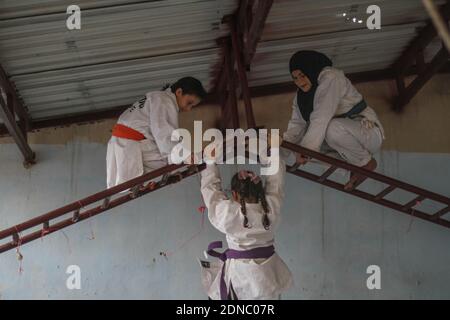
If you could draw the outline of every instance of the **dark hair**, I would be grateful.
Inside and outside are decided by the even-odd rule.
[[[245,199],[252,198],[256,199],[258,203],[260,201],[264,211],[264,214],[262,219],[262,223],[265,229],[268,230],[270,226],[270,221],[268,217],[269,210],[265,196],[265,192],[262,181],[260,180],[256,183],[249,177],[240,180],[239,173],[236,173],[233,177],[231,181],[231,190],[236,192],[239,194],[242,214],[244,215],[244,221],[243,226],[246,228],[250,228],[248,222],[247,213],[245,205]]]
[[[174,93],[175,93],[177,89],[181,88],[183,93],[183,94],[187,94],[194,95],[203,100],[205,97],[207,93],[204,88],[202,84],[198,79],[191,77],[183,77],[173,84],[166,84],[161,90],[165,90],[170,87],[173,94]]]

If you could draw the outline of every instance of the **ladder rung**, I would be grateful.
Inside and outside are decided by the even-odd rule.
[[[19,243],[19,235],[17,233],[13,233],[15,234],[12,234],[13,242],[15,245]]]
[[[448,213],[449,211],[450,213],[450,206],[448,206],[444,208],[437,212],[438,213],[433,214],[433,218],[439,218]]]
[[[169,180],[170,174],[164,174],[159,182],[158,181],[159,186],[165,186],[167,184]]]
[[[380,200],[397,188],[396,186],[390,185],[390,186],[386,188],[378,194],[375,196],[375,200]]]
[[[101,206],[102,209],[104,209],[108,207],[110,202],[110,198],[108,197],[106,197],[103,202]]]
[[[134,198],[132,199],[136,198],[140,190],[141,186],[139,185],[132,187],[131,190],[131,198]]]
[[[355,190],[357,187],[361,185],[364,181],[368,179],[368,177],[364,176],[361,177],[354,183],[352,188],[351,191]]]
[[[49,229],[50,229],[50,225],[49,221],[45,221],[43,224],[43,227],[41,231],[41,237],[42,237],[50,232]]]
[[[197,165],[190,165],[187,170],[186,169],[183,173],[182,171],[183,178],[187,176],[188,175],[196,173],[199,173],[199,170]]]
[[[72,219],[73,222],[77,222],[79,219],[80,210],[79,209],[75,211],[74,211]]]
[[[417,205],[426,198],[425,197],[420,195],[421,196],[418,196],[406,204],[402,207],[402,210],[408,210],[412,207],[416,206]]]
[[[291,165],[291,168],[288,169],[289,172],[293,172],[297,171],[297,170],[300,165],[299,163],[295,163],[292,167]]]
[[[320,182],[324,182],[337,168],[336,166],[331,166],[328,170],[319,177],[318,181]]]

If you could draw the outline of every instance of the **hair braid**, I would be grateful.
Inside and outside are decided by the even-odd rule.
[[[264,213],[262,219],[262,224],[266,230],[269,230],[271,224],[268,216],[269,212],[269,208],[266,200],[264,187],[262,181],[256,183],[249,178],[243,179],[239,179],[238,173],[232,177],[231,186],[232,190],[238,193],[240,201],[241,209],[244,219],[243,226],[246,228],[251,228],[251,225],[249,224],[245,202],[248,201],[249,198],[256,199],[257,203],[261,201],[261,203]]]
[[[240,200],[242,215],[243,213],[244,219],[243,226],[246,228],[250,228],[249,224],[246,210],[245,201],[243,197],[242,196]]]
[[[259,189],[258,197],[258,201],[261,201],[261,204],[263,208],[264,212],[262,219],[262,223],[265,229],[268,230],[269,230],[270,226],[270,221],[268,217],[269,210],[265,195],[265,191],[262,186],[262,182]]]

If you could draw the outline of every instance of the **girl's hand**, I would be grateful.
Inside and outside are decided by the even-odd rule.
[[[267,137],[267,142],[268,148],[271,148],[272,146],[271,132],[269,130]],[[275,147],[280,147],[283,141],[283,137],[280,135],[278,135],[278,145],[274,146]]]
[[[187,158],[185,159],[184,163],[187,164],[191,165],[195,164],[195,161],[196,157],[194,153],[190,153],[192,154]]]
[[[296,157],[296,163],[300,165],[305,165],[309,160],[309,158],[301,154],[297,154]]]
[[[361,125],[365,128],[369,130],[374,128],[375,126],[375,122],[372,121],[365,118],[364,117],[361,121]]]
[[[216,160],[216,148],[214,147],[209,153],[209,155],[204,149],[203,152],[203,159],[206,160]]]

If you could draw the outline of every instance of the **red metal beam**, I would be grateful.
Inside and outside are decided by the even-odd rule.
[[[243,58],[242,54],[241,43],[239,40],[237,31],[236,26],[236,21],[234,20],[230,23],[231,39],[233,54],[236,64],[240,87],[242,91],[242,94],[245,106],[247,125],[248,128],[255,128],[256,124],[253,112],[251,99],[246,72],[243,62]]]
[[[285,141],[283,141],[281,147],[310,157],[329,164],[330,168],[321,175],[316,175],[298,168],[288,167],[289,171],[293,174],[364,199],[393,209],[412,216],[450,228],[450,221],[441,218],[450,211],[450,198],[435,193],[371,171],[366,170],[339,160]],[[179,182],[175,180],[161,180],[154,189],[150,189],[145,183],[187,166],[184,164],[178,165],[169,165],[85,198],[4,230],[0,231],[0,240],[10,237],[13,238],[8,242],[0,245],[0,253],[13,249],[21,245],[37,239],[73,224],[84,220],[148,193],[159,189],[169,184]],[[342,168],[388,185],[384,191],[375,195],[359,190],[345,190],[343,185],[327,178],[338,168]],[[401,189],[417,195],[413,200],[403,205],[383,198],[395,189]],[[416,202],[428,199],[444,204],[445,208],[433,214],[428,214],[414,208],[418,203]],[[196,166],[196,170],[185,170],[180,173],[182,179],[197,173],[205,168],[205,164]],[[50,221],[56,219],[71,213],[71,217],[52,225]],[[87,206],[100,202],[103,203],[87,210]],[[122,191],[131,190],[135,190],[123,196]],[[38,231],[32,231],[28,230],[42,225]],[[29,231],[25,236],[20,233]],[[146,185],[144,189],[136,188]],[[112,199],[113,196],[119,197]]]
[[[228,23],[230,27],[230,33],[232,48],[232,52],[224,51],[224,55],[228,55],[232,53],[233,58],[231,59],[235,61],[239,80],[239,87],[241,91],[245,106],[247,125],[248,128],[255,128],[256,124],[253,112],[251,99],[246,72],[246,69],[250,64],[256,50],[257,44],[261,36],[265,22],[274,0],[241,0],[238,9],[234,15],[225,16],[221,22]],[[229,71],[225,70],[225,63],[222,67],[215,85],[215,91],[220,92],[224,90],[226,79],[229,79]]]
[[[450,211],[450,198],[412,185],[383,175],[378,173],[355,166],[348,163],[285,141],[283,141],[281,146],[296,153],[300,153],[304,155],[330,165],[330,167],[323,175],[318,175],[293,167],[289,167],[289,172],[293,174],[321,184],[384,206],[415,217],[450,228],[450,221],[440,218]],[[388,185],[382,192],[374,195],[357,189],[349,190],[345,190],[344,185],[326,178],[337,168],[341,168],[360,175],[366,178]],[[414,200],[404,204],[397,203],[383,198],[396,189],[400,189],[415,195]],[[423,200],[428,199],[444,205],[445,208],[436,213],[426,213],[414,208]]]
[[[231,128],[236,129],[240,127],[238,108],[237,102],[236,89],[236,82],[234,70],[233,66],[234,64],[233,57],[231,53],[231,49],[229,44],[225,44],[224,50],[225,54],[225,61],[224,68],[226,72],[226,82],[228,85],[225,103],[223,107],[223,129]]]
[[[103,110],[93,111],[77,114],[69,115],[54,117],[46,119],[33,121],[32,124],[31,129],[34,130],[53,127],[63,126],[67,126],[76,123],[90,123],[102,120],[118,118],[122,112],[123,113],[130,105],[120,106],[109,109]]]
[[[237,18],[238,28],[241,32],[243,36],[245,42],[252,22],[252,18],[254,2],[256,0],[240,0],[239,7],[236,14]]]
[[[403,79],[398,79],[397,83],[399,90],[399,95],[396,99],[394,105],[394,110],[401,111],[414,97],[433,76],[446,64],[447,64],[450,57],[450,55],[445,46],[442,46],[441,50],[439,51],[424,71],[418,74],[417,78],[413,80],[413,82],[406,87],[404,84]]]
[[[267,17],[273,4],[273,0],[241,0],[238,10],[236,14],[236,19],[238,34],[242,41],[242,47],[245,67],[250,65],[256,50],[257,45],[261,37]]]
[[[125,203],[166,186],[177,182],[178,181],[172,180],[164,184],[157,185],[154,189],[147,188],[134,194],[130,193],[123,195],[111,200],[114,195],[119,195],[121,191],[124,191],[134,187],[139,186],[156,178],[172,172],[186,166],[185,164],[178,165],[169,165],[108,189],[62,207],[7,229],[0,231],[0,240],[10,237],[12,237],[11,241],[0,245],[0,253],[16,248],[19,240],[21,245],[40,238],[46,235],[87,219]],[[183,179],[199,172],[205,168],[205,165],[198,165],[196,171],[186,170],[181,173]],[[50,221],[68,214],[72,214],[70,217],[55,224],[51,224]],[[29,233],[23,236],[18,235],[38,226],[43,226],[40,230]],[[100,205],[81,212],[84,208],[100,201],[104,202]]]
[[[273,4],[273,0],[256,0],[252,5],[252,9],[254,9],[251,16],[252,18],[249,24],[250,26],[248,31],[248,35],[244,39],[244,59],[246,66],[250,65],[256,50],[257,45],[261,37],[267,17]]]
[[[383,70],[379,70],[360,72],[356,73],[346,74],[347,78],[353,83],[360,83],[377,81],[390,80],[395,79],[395,71],[392,69],[385,69]],[[251,96],[254,97],[260,97],[270,95],[282,94],[295,92],[297,90],[295,86],[292,81],[282,83],[265,85],[250,88]],[[411,67],[406,74],[406,76],[417,75],[419,71],[416,67]],[[450,63],[446,63],[439,71],[441,73],[450,73]]]
[[[26,108],[22,103],[20,99],[17,94],[15,86],[9,79],[5,71],[0,64],[0,86],[9,97],[7,103],[14,113],[18,114],[19,122],[19,126],[26,138],[26,132],[28,132],[30,123],[30,117]]]
[[[437,32],[431,20],[430,20],[425,27],[421,30],[417,36],[405,50],[393,65],[393,69],[394,69],[396,73],[401,75],[407,72],[408,68],[412,66],[418,56],[431,42],[437,35]],[[445,20],[449,20],[450,14],[450,1],[447,1],[447,3],[441,6],[440,11],[442,15]]]
[[[9,94],[6,93],[7,100],[5,102],[3,95],[4,94],[0,94],[0,116],[3,120],[6,128],[8,132],[14,140],[22,154],[24,158],[24,166],[28,167],[35,163],[35,153],[32,151],[27,142],[26,133],[23,132],[16,121],[13,106],[8,106],[7,102],[11,103],[12,99],[8,98]]]
[[[30,119],[26,110],[17,94],[14,84],[10,82],[6,72],[0,64],[0,116],[4,122],[4,131],[7,131],[14,140],[22,154],[24,158],[24,166],[28,167],[35,163],[35,154],[28,145],[27,138],[27,133],[29,129]],[[18,121],[16,120],[16,116],[18,117]]]
[[[191,166],[184,164],[171,164],[130,180],[111,188],[101,191],[89,196],[14,226],[0,231],[0,240],[10,237],[13,239],[5,243],[0,243],[0,253],[16,248],[18,246],[43,237],[44,236],[104,212],[122,204],[133,200],[146,194],[157,190],[191,176],[197,174],[206,168],[206,164]],[[71,216],[64,220],[54,224],[51,221],[70,214]],[[155,182],[157,186],[150,188],[150,181]],[[162,176],[161,180],[156,183],[155,179]],[[235,155],[238,147],[234,145],[234,153]],[[37,227],[42,227],[37,231],[31,231]],[[225,143],[223,150],[228,150]],[[97,204],[95,207],[88,208],[89,206]],[[190,166],[186,169],[181,171],[178,170]],[[122,193],[128,190],[129,194]],[[27,234],[22,237],[22,232]],[[225,153],[221,156],[225,157]]]
[[[401,75],[405,73],[408,69],[416,60],[417,54],[430,44],[432,40],[436,37],[437,33],[432,23],[428,23],[420,32],[417,36],[407,48],[396,61],[392,66],[396,73]]]
[[[408,104],[415,95],[434,74],[448,62],[448,57],[446,60],[441,51],[428,65],[424,63],[423,53],[425,49],[437,36],[437,32],[431,19],[421,31],[392,66],[396,73],[396,79],[399,95],[395,101],[393,107],[394,110],[401,111],[406,104]],[[412,87],[406,88],[404,81],[405,75],[414,63],[416,68],[419,70],[419,79]],[[440,12],[444,20],[447,21],[450,19],[450,0],[440,7]]]
[[[321,184],[352,195],[363,199],[372,202],[376,203],[408,215],[412,216],[440,225],[444,227],[450,228],[450,221],[442,219],[436,219],[432,216],[419,210],[414,209],[410,208],[406,210],[403,209],[403,206],[397,203],[384,199],[377,200],[374,195],[368,193],[363,191],[357,190],[349,191],[345,190],[343,185],[334,181],[330,180],[325,180]],[[309,172],[301,170],[297,170],[291,174],[293,174],[317,183],[318,176]]]
[[[128,106],[121,106],[108,109],[86,112],[70,115],[63,115],[46,119],[40,119],[32,120],[29,131],[33,131],[45,128],[68,126],[74,124],[90,123],[107,119],[116,119]],[[289,82],[259,86],[250,88],[250,93],[252,97],[262,97],[272,95],[290,93],[295,92],[296,88],[292,81]],[[379,70],[347,74],[347,77],[354,83],[368,82],[386,80],[391,80],[395,79],[395,72],[390,68],[385,70]],[[208,95],[202,103],[215,104],[221,104],[219,97],[219,92],[217,91]],[[7,128],[3,125],[0,125],[0,137],[9,135]],[[447,64],[438,71],[441,73],[450,73],[450,63],[446,63]],[[416,75],[418,72],[417,68],[411,66],[406,75]],[[226,86],[226,78],[222,81]]]
[[[221,49],[220,54],[219,65],[214,69],[219,71],[214,75],[213,76],[213,87],[211,91],[212,92],[225,92],[226,72],[224,67],[225,61],[225,55],[228,53],[225,51],[225,47],[229,42],[229,37],[223,37],[216,39],[217,46],[218,45]]]
[[[74,124],[91,123],[108,119],[114,119],[119,117],[121,113],[129,107],[128,105],[124,106],[115,107],[110,109],[85,112],[75,114],[71,115],[64,115],[43,119],[32,120],[29,130],[30,132],[41,129],[47,128],[68,126]],[[0,125],[0,136],[4,136],[8,134],[6,127]]]

